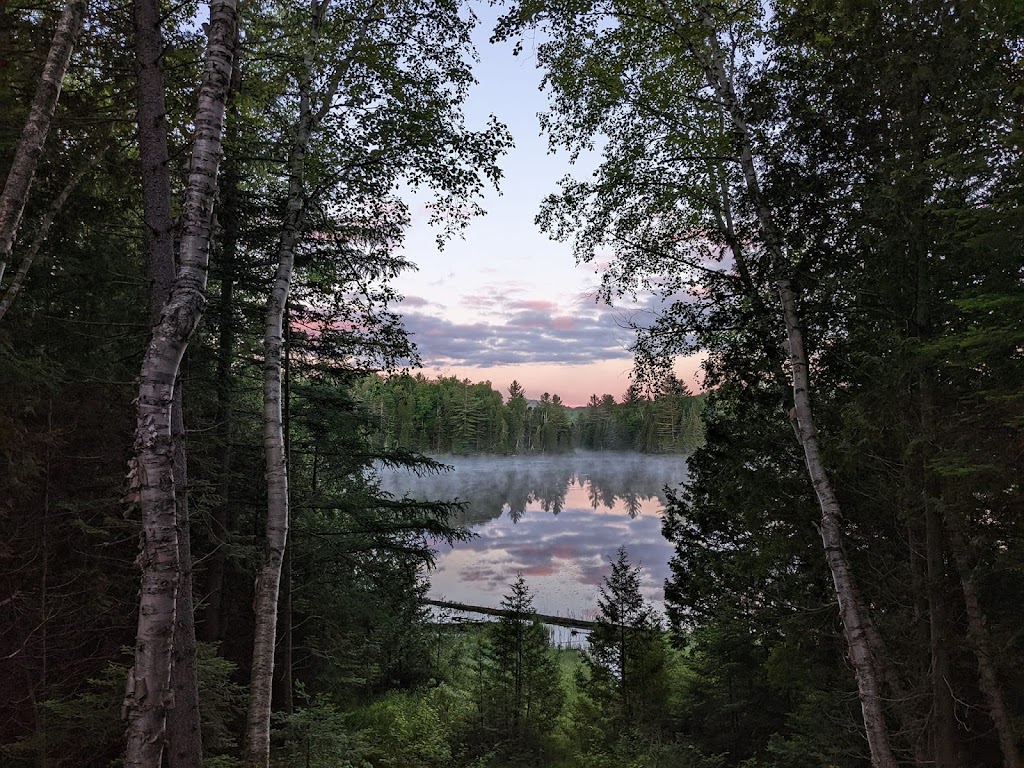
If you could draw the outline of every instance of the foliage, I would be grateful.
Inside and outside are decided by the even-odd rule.
[[[640,592],[640,569],[629,562],[626,550],[622,547],[611,562],[611,573],[605,577],[598,602],[597,626],[590,632],[584,668],[580,670],[577,686],[580,692],[580,726],[590,734],[587,743],[613,745],[629,739],[660,741],[668,723],[668,686],[667,650],[660,620]]]
[[[531,593],[520,575],[502,602],[503,615],[489,626],[476,663],[476,697],[478,713],[474,723],[477,744],[486,749],[495,749],[507,762],[536,759],[550,749],[550,737],[563,702],[557,666],[548,643],[547,631],[535,615]]]
[[[369,764],[364,757],[367,747],[361,733],[351,731],[348,722],[349,718],[330,702],[321,700],[313,700],[308,705],[288,714],[276,714],[274,718],[275,728],[274,735],[282,741],[282,747],[274,753],[272,764],[276,768],[366,768]]]
[[[45,752],[53,755],[53,765],[73,765],[72,760],[86,759],[90,765],[119,765],[118,746],[124,729],[121,712],[130,649],[122,649],[122,656],[116,661],[109,661],[97,676],[86,681],[76,695],[39,702],[41,726],[32,736],[11,749],[11,756],[31,762],[31,758]],[[207,764],[227,768],[238,764],[231,755],[236,745],[233,728],[245,705],[245,688],[232,681],[237,670],[233,664],[217,656],[215,647],[201,642],[197,647],[203,743]],[[55,756],[67,754],[69,761]]]
[[[632,386],[618,403],[612,395],[593,395],[585,408],[567,408],[557,394],[543,393],[539,400],[529,400],[518,381],[510,383],[508,400],[504,402],[500,393],[492,389],[490,382],[474,383],[454,377],[441,377],[433,381],[420,374],[367,378],[358,383],[359,396],[374,419],[373,445],[381,449],[417,450],[434,455],[492,453],[504,454],[559,453],[575,449],[592,450],[636,450],[648,453],[676,452],[689,453],[702,442],[701,414],[703,397],[691,395],[673,375],[666,375],[652,398],[642,396],[638,386]]]

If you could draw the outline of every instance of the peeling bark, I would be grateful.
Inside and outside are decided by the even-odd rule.
[[[67,0],[50,47],[40,80],[0,198],[0,280],[2,280],[21,222],[28,195],[59,98],[63,78],[83,25],[86,9],[86,0]]]
[[[171,294],[175,273],[175,263],[164,79],[161,63],[164,47],[159,3],[152,0],[134,0],[135,39],[138,88],[138,132],[146,241],[150,267],[152,315],[154,323],[159,321],[161,310]],[[180,578],[175,595],[176,606],[170,684],[175,705],[166,714],[168,761],[170,768],[201,768],[203,760],[199,706],[191,548],[190,517],[187,492],[187,460],[181,382],[175,384],[171,406],[171,429],[173,448],[173,478]]]
[[[183,210],[183,230],[177,274],[172,293],[164,305],[141,365],[134,466],[142,515],[142,550],[139,559],[142,570],[135,661],[126,684],[125,709],[128,721],[126,767],[131,768],[159,768],[163,755],[167,710],[174,706],[171,673],[177,590],[183,586],[177,520],[172,406],[180,364],[190,338],[204,311],[211,223],[222,144],[225,104],[231,76],[236,20],[236,0],[212,0],[207,47],[195,121],[195,135]]]

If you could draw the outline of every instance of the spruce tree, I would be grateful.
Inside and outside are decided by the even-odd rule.
[[[668,698],[667,657],[660,617],[642,595],[640,568],[631,564],[625,547],[620,547],[614,559],[610,559],[611,571],[600,590],[598,624],[590,634],[584,674],[580,681],[582,692],[591,705],[591,717],[598,719],[607,738],[612,741],[630,734],[656,735],[662,730]]]
[[[564,694],[559,683],[558,669],[549,646],[547,632],[536,616],[532,596],[523,577],[519,575],[500,605],[506,614],[489,626],[484,643],[479,707],[482,729],[490,731],[494,745],[511,754],[523,755],[546,750],[555,720],[562,707]]]

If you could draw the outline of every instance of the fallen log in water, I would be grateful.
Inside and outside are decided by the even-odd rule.
[[[422,602],[427,605],[454,610],[491,616],[510,616],[514,613],[508,610],[498,609],[482,606],[478,606],[455,602],[429,599],[423,599]],[[543,623],[576,629],[593,630],[598,626],[598,622],[537,613],[533,615]]]

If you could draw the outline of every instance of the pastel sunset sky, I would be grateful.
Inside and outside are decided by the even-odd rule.
[[[396,287],[406,298],[399,309],[421,355],[426,375],[452,375],[477,381],[489,380],[503,393],[514,378],[524,385],[529,398],[539,398],[543,392],[558,393],[568,405],[583,405],[592,393],[621,396],[629,384],[632,332],[624,327],[627,321],[657,311],[657,306],[611,307],[595,302],[595,291],[600,279],[594,265],[576,265],[570,244],[550,241],[533,222],[543,197],[557,189],[557,181],[565,175],[589,175],[597,161],[586,156],[574,167],[566,154],[549,154],[546,138],[541,136],[537,114],[547,109],[547,97],[539,89],[541,77],[528,39],[518,57],[512,55],[512,45],[492,45],[488,41],[498,14],[490,5],[476,4],[480,22],[475,35],[480,61],[476,70],[477,84],[466,107],[468,126],[482,129],[491,113],[508,126],[516,145],[501,161],[504,172],[500,196],[491,190],[482,203],[488,214],[472,222],[462,239],[454,239],[439,251],[424,208],[425,199],[413,201],[414,217],[405,245],[406,255],[420,268],[397,279]],[[699,389],[699,362],[685,359],[677,365],[677,372],[693,390]]]

